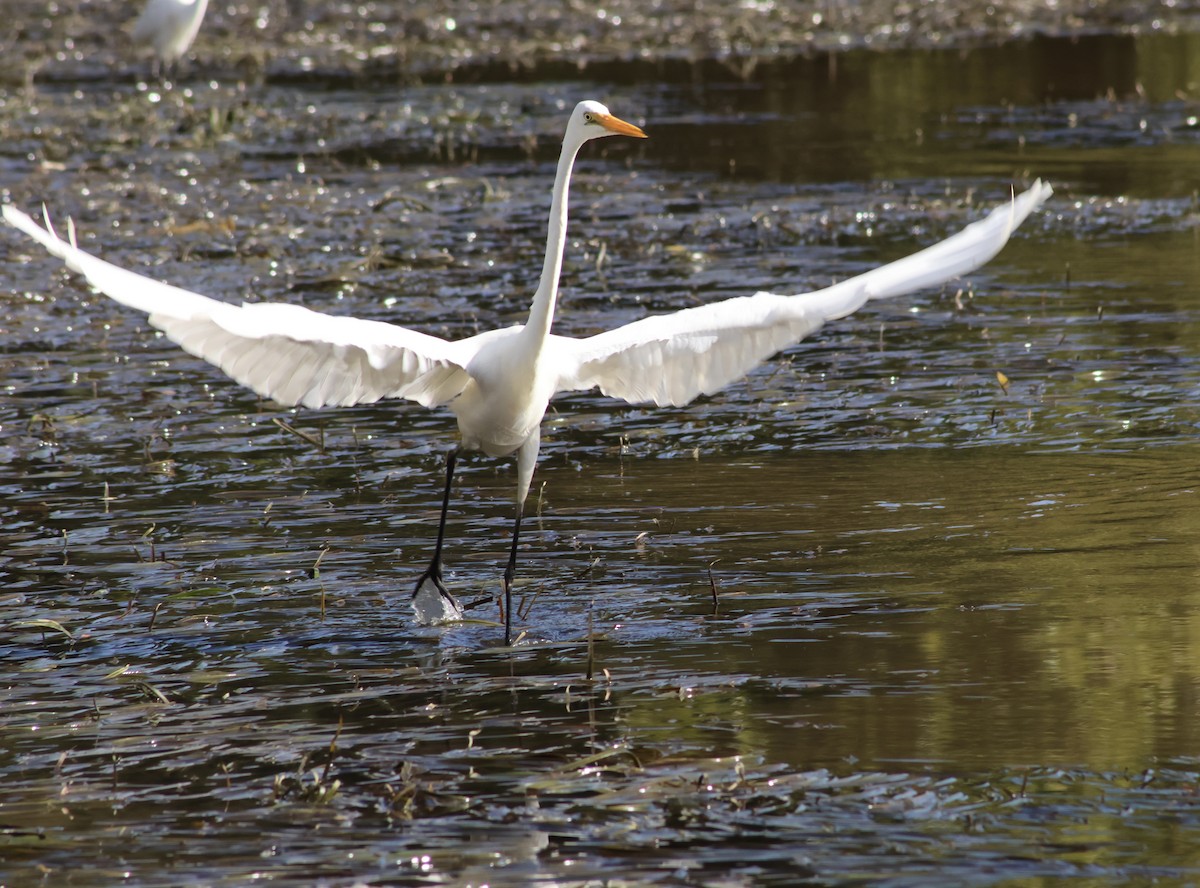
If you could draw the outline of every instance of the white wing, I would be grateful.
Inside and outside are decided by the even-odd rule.
[[[76,248],[10,205],[3,206],[3,219],[35,240],[99,290],[118,302],[149,314],[149,322],[185,350],[219,367],[236,381],[282,404],[313,407],[373,402],[385,398],[405,398],[429,406],[444,403],[462,392],[469,379],[464,368],[476,351],[478,336],[454,343],[386,323],[322,314],[300,306],[277,303],[231,305],[124,270]]]
[[[869,300],[891,297],[935,286],[976,269],[994,257],[1005,244],[1014,230],[1053,193],[1051,187],[1038,180],[1030,189],[948,239],[912,255],[820,291],[788,296],[762,292],[660,316],[653,316],[583,340],[555,337],[558,350],[565,356],[558,391],[577,391],[598,387],[604,394],[634,403],[651,402],[660,405],[684,405],[701,394],[713,393],[749,372],[758,363],[818,330],[825,322],[851,314]]]

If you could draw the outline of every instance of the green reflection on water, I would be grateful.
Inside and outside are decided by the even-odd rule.
[[[839,182],[849,180],[901,180],[926,177],[1041,175],[1057,183],[1080,181],[1100,193],[1144,196],[1189,195],[1200,185],[1200,168],[1193,148],[1197,126],[1194,106],[1182,100],[1200,85],[1200,35],[1151,33],[1134,36],[1094,35],[1071,38],[1040,38],[972,49],[910,50],[882,53],[865,50],[765,62],[754,66],[747,82],[736,82],[707,70],[688,92],[714,118],[649,128],[662,144],[648,149],[678,168],[701,169],[784,182]]]
[[[1086,454],[1038,455],[994,449],[794,454],[739,467],[675,460],[631,463],[620,478],[606,478],[616,492],[593,483],[590,497],[606,511],[616,496],[625,517],[661,510],[657,523],[673,529],[648,544],[686,580],[682,590],[643,618],[664,619],[660,606],[699,633],[694,643],[650,641],[656,670],[679,675],[680,691],[633,708],[630,723],[650,729],[670,724],[681,742],[700,742],[716,730],[731,749],[811,768],[853,759],[874,767],[908,762],[954,771],[1037,763],[1105,769],[1189,754],[1196,741],[1196,703],[1200,682],[1200,529],[1194,468],[1197,450],[1189,446],[1121,456]],[[718,616],[709,616],[705,564],[712,560],[724,591]],[[643,655],[617,631],[604,658],[640,660]],[[571,499],[575,492],[554,473],[555,496]],[[642,532],[648,522],[634,520],[626,533]]]

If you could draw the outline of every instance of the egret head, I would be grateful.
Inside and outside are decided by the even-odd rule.
[[[638,127],[616,117],[602,103],[586,100],[579,103],[573,111],[568,125],[566,139],[573,139],[580,143],[597,138],[614,135],[622,135],[637,138],[647,138],[646,134]]]

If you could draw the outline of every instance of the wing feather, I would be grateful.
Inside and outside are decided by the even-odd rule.
[[[238,382],[285,405],[303,404],[310,407],[371,402],[386,398],[404,398],[429,406],[444,403],[461,393],[469,380],[465,367],[477,350],[477,337],[452,342],[386,323],[324,314],[299,306],[279,303],[229,304],[122,269],[84,252],[8,204],[3,207],[3,219],[32,238],[108,297],[148,314],[150,323],[187,351],[215,365]]]
[[[557,391],[578,391],[598,387],[604,394],[631,402],[680,406],[703,394],[711,394],[741,377],[766,358],[814,333],[827,321],[848,315],[872,299],[888,298],[935,286],[978,268],[999,253],[1015,229],[1053,193],[1051,187],[1039,180],[1028,190],[951,237],[920,252],[822,290],[802,295],[780,295],[764,292],[645,319],[581,340],[560,339],[559,350],[565,357]]]

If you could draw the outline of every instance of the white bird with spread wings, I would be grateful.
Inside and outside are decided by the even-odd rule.
[[[769,357],[869,302],[936,286],[978,268],[1000,252],[1014,230],[1051,195],[1052,189],[1041,181],[960,232],[920,252],[819,291],[797,295],[759,293],[645,319],[581,340],[551,333],[566,238],[568,191],[575,156],[586,141],[612,135],[645,138],[641,129],[617,118],[598,102],[583,101],[572,111],[563,141],[552,197],[544,265],[526,323],[452,342],[388,323],[328,315],[295,305],[275,303],[229,304],[151,279],[100,260],[59,237],[12,206],[3,206],[3,217],[112,299],[148,314],[150,323],[187,351],[214,364],[238,382],[282,405],[316,407],[368,403],[387,398],[409,399],[428,407],[445,405],[456,415],[463,448],[495,456],[517,455],[516,515],[504,582],[505,644],[511,643],[512,591],[523,511],[539,450],[541,422],[551,399],[558,393],[594,389],[627,402],[679,406],[723,388]],[[434,587],[444,616],[461,614],[442,577],[442,549],[457,447],[448,456],[440,524],[433,556],[412,590],[416,602],[427,582]]]

